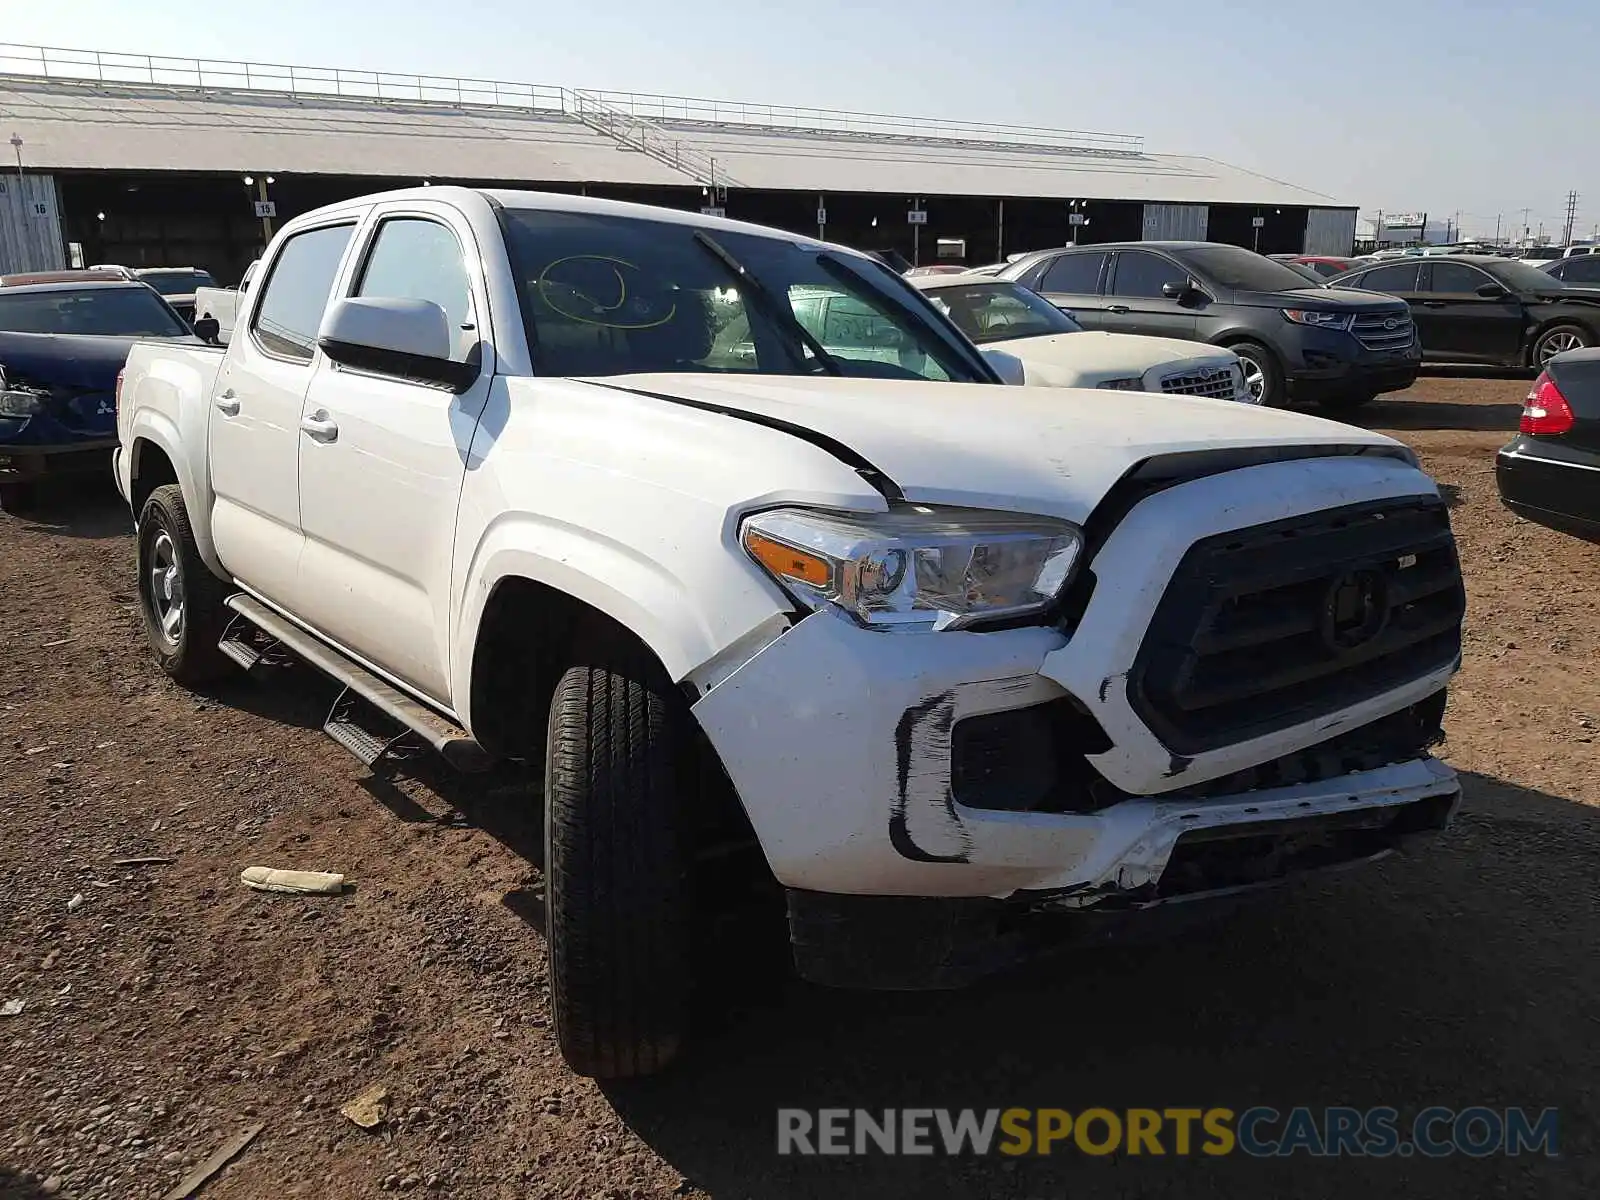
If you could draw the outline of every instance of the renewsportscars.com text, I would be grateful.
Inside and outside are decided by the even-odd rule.
[[[1297,1107],[1285,1111],[1259,1105],[1241,1110],[1226,1108],[1088,1108],[1076,1111],[1056,1108],[960,1109],[778,1109],[777,1148],[779,1155],[972,1155],[1047,1156],[1055,1153],[1204,1156],[1423,1157],[1557,1154],[1557,1109],[1428,1107],[1406,1117],[1397,1108]]]

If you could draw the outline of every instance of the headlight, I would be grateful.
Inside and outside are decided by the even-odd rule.
[[[42,398],[37,394],[30,391],[6,389],[0,381],[0,417],[19,418],[35,415],[43,411]]]
[[[1111,390],[1143,390],[1143,382],[1142,377],[1126,377],[1102,381],[1096,385],[1096,389]]]
[[[1339,330],[1349,330],[1354,314],[1319,310],[1284,309],[1283,316],[1292,322],[1309,326]]]
[[[1039,613],[1049,606],[1071,580],[1083,542],[1078,528],[1049,518],[961,509],[906,506],[882,514],[852,515],[793,509],[770,510],[745,519],[740,540],[747,553],[803,604],[814,610],[831,602],[870,628],[956,630],[978,621]]]

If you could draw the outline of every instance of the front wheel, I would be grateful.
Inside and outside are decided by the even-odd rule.
[[[147,639],[164,671],[181,684],[194,687],[214,680],[229,672],[233,664],[217,647],[228,618],[225,583],[211,572],[200,555],[179,485],[169,484],[156,488],[145,502],[139,518],[137,548],[140,608]]]
[[[1591,336],[1580,326],[1567,324],[1552,327],[1542,332],[1535,341],[1531,351],[1531,364],[1535,369],[1542,370],[1552,358],[1559,354],[1588,347],[1591,343]]]
[[[1266,346],[1253,342],[1240,342],[1227,347],[1240,358],[1248,402],[1265,407],[1281,407],[1286,400],[1284,377],[1276,356]]]
[[[642,1076],[661,1070],[674,1058],[684,1037],[691,985],[689,839],[685,827],[686,768],[693,752],[686,708],[659,667],[640,647],[599,655],[564,672],[552,700],[547,731],[544,822],[547,944],[554,1025],[564,1058],[577,1073],[602,1078]]]

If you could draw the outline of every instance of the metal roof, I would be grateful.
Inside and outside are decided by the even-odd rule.
[[[894,192],[915,195],[1022,197],[1275,205],[1338,206],[1334,198],[1201,157],[1132,153],[1108,154],[1053,147],[973,143],[965,140],[844,134],[663,122],[660,127],[670,134],[690,139],[714,159],[733,185],[752,188],[830,192]]]
[[[71,77],[45,77],[10,54],[0,54],[0,83],[0,120],[22,137],[25,165],[31,169],[294,173],[521,182],[704,185],[807,192],[1009,197],[1339,207],[1331,197],[1201,157],[1146,154],[1138,137],[1020,127],[463,80],[122,56],[137,66],[106,63],[94,52],[40,51],[39,69]],[[84,62],[58,60],[68,54],[89,54]]]
[[[618,142],[561,113],[488,108],[463,109],[334,98],[299,97],[265,92],[217,94],[124,84],[53,83],[0,77],[0,121],[22,138],[25,165],[32,170],[110,169],[139,171],[262,172],[557,182],[609,181],[654,185],[691,184],[684,174]]]

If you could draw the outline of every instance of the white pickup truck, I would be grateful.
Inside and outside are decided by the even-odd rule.
[[[1216,400],[1014,386],[917,290],[869,257],[809,238],[692,214],[570,196],[435,187],[356,199],[293,219],[272,241],[227,349],[136,344],[119,385],[117,480],[137,519],[138,587],[150,646],[173,678],[195,684],[284,648],[345,684],[327,731],[379,767],[397,738],[421,739],[464,770],[507,759],[542,766],[550,978],[559,1044],[576,1070],[606,1076],[650,1073],[674,1057],[686,1029],[697,953],[721,893],[704,882],[741,855],[784,899],[797,970],[826,985],[949,987],[1000,967],[1099,915],[1204,899],[1378,856],[1449,821],[1459,797],[1456,775],[1429,755],[1459,656],[1463,589],[1446,507],[1409,450],[1388,438],[1317,418]],[[879,315],[894,353],[829,351],[791,302],[821,290],[852,298]],[[737,345],[717,334],[737,317]]]

